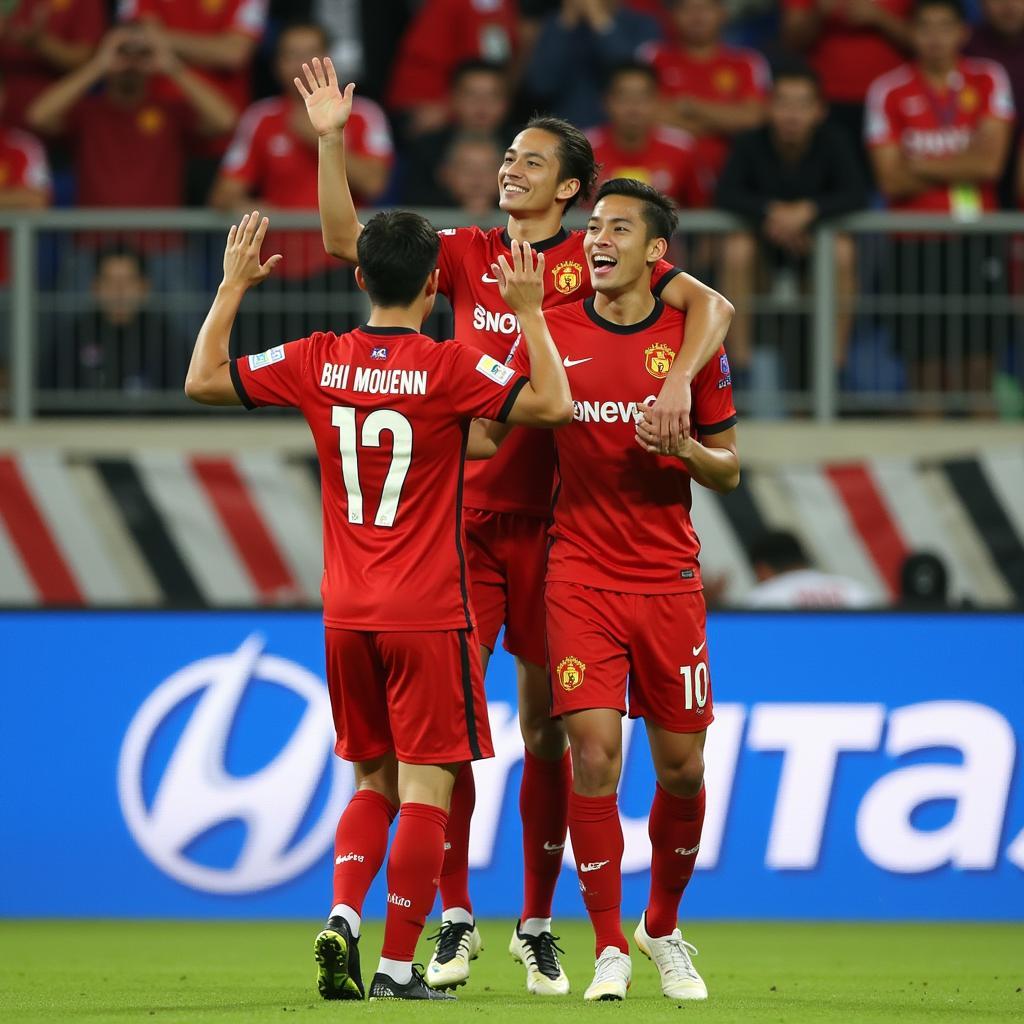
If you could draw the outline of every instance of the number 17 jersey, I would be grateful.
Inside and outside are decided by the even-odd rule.
[[[326,626],[365,631],[433,631],[474,628],[475,623],[468,596],[462,514],[463,465],[469,425],[474,416],[505,420],[527,378],[471,347],[452,340],[441,343],[408,329],[362,327],[347,334],[319,333],[231,363],[231,376],[244,406],[289,406],[301,409],[313,435],[321,471],[324,561],[322,593]]]

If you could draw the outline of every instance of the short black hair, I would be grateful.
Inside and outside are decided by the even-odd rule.
[[[810,563],[802,544],[794,533],[784,530],[773,530],[763,534],[748,545],[748,552],[751,563],[763,563],[776,572],[780,572],[808,567]]]
[[[592,193],[598,177],[598,167],[592,146],[584,133],[566,120],[548,115],[533,115],[524,128],[542,130],[557,137],[559,141],[558,150],[559,170],[562,180],[574,178],[580,180],[580,187],[576,194],[566,202],[566,209],[571,208],[580,198],[588,200]]]
[[[951,11],[955,15],[958,20],[962,22],[966,21],[966,11],[962,0],[915,0],[911,14],[912,19],[916,18],[926,10],[934,8],[945,8]]]
[[[600,188],[596,197],[595,203],[608,196],[615,195],[638,199],[642,204],[642,215],[648,230],[648,241],[655,238],[664,238],[669,241],[677,228],[678,220],[677,208],[674,202],[647,183],[631,178],[617,178],[606,181]]]
[[[609,92],[613,87],[620,76],[631,74],[638,74],[646,77],[656,89],[658,85],[658,78],[657,73],[651,65],[637,60],[632,60],[619,63],[612,68],[606,77],[605,93]]]
[[[452,72],[449,81],[453,90],[461,81],[465,77],[472,74],[488,74],[497,77],[507,88],[508,80],[508,70],[505,65],[497,62],[477,58],[463,61],[456,66]]]
[[[140,250],[122,240],[107,245],[100,249],[95,258],[95,276],[98,277],[104,264],[111,259],[126,259],[133,263],[139,275],[144,278],[148,278],[148,268],[146,259]]]
[[[391,210],[378,213],[367,222],[357,242],[358,262],[371,303],[380,307],[408,307],[418,296],[431,272],[435,269],[440,249],[440,240],[434,227],[420,214],[405,210]]]
[[[809,65],[799,60],[794,59],[781,62],[772,68],[772,84],[773,88],[783,81],[803,81],[809,83],[820,98],[823,94],[821,80],[816,71]]]

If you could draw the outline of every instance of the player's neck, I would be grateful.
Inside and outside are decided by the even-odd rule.
[[[627,152],[640,150],[644,148],[650,136],[650,128],[635,129],[631,128],[626,130],[614,129],[612,133],[613,140],[617,148]]]
[[[932,87],[941,91],[948,87],[950,74],[956,69],[958,61],[955,57],[952,61],[946,62],[941,65],[920,65],[921,72],[927,83]]]
[[[422,329],[422,311],[420,307],[377,307],[373,306],[365,326],[377,328],[402,328],[417,332]]]
[[[702,44],[694,44],[684,43],[683,49],[689,57],[698,61],[706,61],[712,59],[715,55],[719,47],[717,40]]]
[[[559,204],[555,204],[552,209],[541,214],[529,214],[525,216],[517,217],[510,215],[507,224],[507,231],[510,239],[521,242],[527,241],[533,244],[544,241],[558,234],[562,226],[563,207]]]
[[[618,325],[627,326],[639,323],[647,318],[655,307],[655,299],[650,289],[649,279],[645,282],[640,282],[626,290],[615,294],[596,292],[594,300],[594,310],[602,318]]]

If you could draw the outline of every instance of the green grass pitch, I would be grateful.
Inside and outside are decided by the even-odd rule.
[[[511,922],[482,922],[485,949],[456,1005],[325,1003],[316,995],[311,947],[318,923],[213,923],[5,921],[0,922],[0,1020],[7,1022],[223,1022],[364,1020],[369,1021],[540,1021],[622,1020],[727,1022],[789,1024],[796,1022],[895,1022],[899,1024],[1024,1021],[1024,927],[1019,925],[691,923],[685,934],[702,952],[695,962],[709,985],[709,1003],[679,1006],[661,996],[654,967],[635,951],[633,987],[626,1003],[584,1004],[581,997],[592,971],[592,939],[586,922],[558,923],[574,993],[565,999],[545,1000],[525,994],[522,969],[506,954]],[[381,926],[368,922],[360,945],[367,984],[379,952]],[[425,961],[430,953],[424,942],[419,953]]]

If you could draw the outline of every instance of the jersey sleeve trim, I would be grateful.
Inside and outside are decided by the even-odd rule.
[[[660,298],[665,287],[674,279],[685,272],[680,267],[674,266],[670,270],[666,272],[652,288],[652,293],[656,298]]]
[[[726,431],[737,423],[737,416],[734,414],[726,419],[710,425],[703,425],[697,424],[696,428],[698,435],[707,436],[712,435]]]
[[[252,410],[258,407],[250,398],[245,388],[238,370],[237,360],[231,360],[229,364],[230,377],[235,390],[242,404],[246,409]]]
[[[496,418],[500,422],[504,423],[511,412],[517,398],[520,393],[528,382],[528,377],[520,376],[512,386],[510,391]]]

